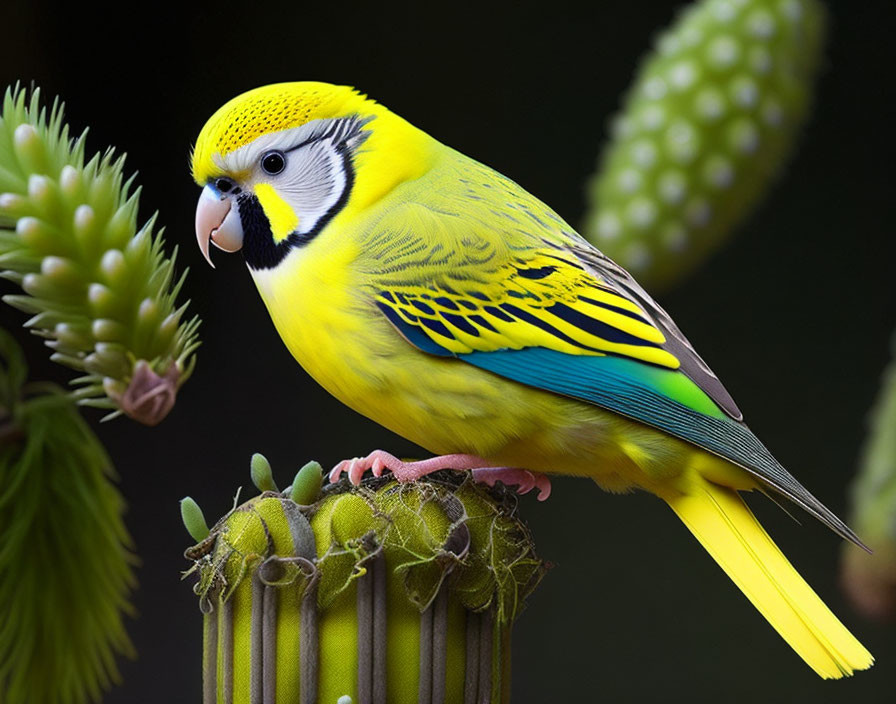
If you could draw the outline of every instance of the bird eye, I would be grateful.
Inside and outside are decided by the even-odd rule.
[[[270,175],[276,175],[284,170],[286,163],[284,155],[278,151],[267,152],[262,158],[261,165],[263,170]]]

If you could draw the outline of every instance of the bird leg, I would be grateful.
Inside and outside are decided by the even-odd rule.
[[[358,486],[365,471],[370,470],[378,478],[388,469],[399,482],[415,481],[437,470],[447,469],[472,471],[473,480],[493,486],[497,480],[507,485],[518,485],[518,493],[523,494],[534,488],[539,490],[538,500],[542,501],[547,499],[551,491],[550,479],[544,474],[523,469],[504,467],[491,467],[487,461],[474,455],[456,454],[440,456],[421,461],[405,462],[382,450],[376,450],[365,457],[343,460],[334,467],[329,476],[330,482],[337,482],[344,471],[352,484]]]

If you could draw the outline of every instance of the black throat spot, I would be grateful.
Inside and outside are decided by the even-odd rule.
[[[278,243],[275,243],[269,221],[257,197],[253,194],[244,192],[238,196],[237,201],[244,239],[242,250],[247,265],[253,270],[270,269],[276,267],[287,255],[292,248],[304,246],[317,236],[339,211],[343,209],[349,198],[354,184],[354,173],[349,149],[344,142],[335,147],[342,158],[342,165],[345,178],[345,186],[339,198],[318,221],[312,229],[305,233],[294,232]]]

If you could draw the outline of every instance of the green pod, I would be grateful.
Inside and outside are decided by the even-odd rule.
[[[50,219],[59,219],[64,216],[64,206],[59,189],[59,185],[47,176],[33,174],[28,178],[27,194],[35,212],[44,214]]]
[[[204,615],[204,703],[269,704],[421,702],[498,703],[509,702],[511,625],[544,572],[527,530],[515,514],[515,501],[500,492],[472,483],[466,475],[444,472],[415,483],[402,485],[388,478],[366,480],[359,488],[344,482],[327,486],[311,504],[299,505],[292,500],[292,486],[282,493],[267,491],[234,509],[216,524],[207,538],[186,552],[199,578],[195,589]]]
[[[27,325],[55,351],[51,358],[86,373],[73,382],[81,387],[72,396],[81,404],[115,409],[149,425],[157,424],[172,408],[177,391],[193,370],[199,319],[183,320],[183,307],[176,300],[182,280],[174,280],[174,257],[165,256],[161,231],[156,229],[154,217],[138,229],[137,218],[139,188],[123,176],[124,156],[116,157],[111,150],[85,161],[83,136],[71,141],[58,102],[49,110],[40,107],[39,90],[27,98],[24,89],[7,90],[0,112],[0,275],[20,284],[27,295],[3,297],[6,302],[33,315]],[[110,361],[99,346],[112,342],[124,346],[124,354]],[[65,324],[77,325],[78,334],[73,336]]]
[[[34,174],[48,174],[52,168],[44,143],[35,127],[29,124],[21,124],[16,126],[12,134],[12,141],[14,152],[19,162],[23,166],[25,171]]]
[[[72,243],[61,237],[59,231],[37,217],[31,216],[22,217],[16,221],[12,211],[7,215],[16,222],[15,232],[18,236],[19,240],[9,240],[5,242],[4,254],[16,252],[23,249],[25,254],[39,258],[52,255],[69,256],[74,255],[74,247]],[[4,210],[2,214],[8,214]]]
[[[74,260],[63,257],[53,256],[47,256],[41,261],[40,268],[41,273],[57,286],[67,288],[72,294],[83,295],[82,288],[84,284],[84,277],[77,264]]]
[[[104,282],[108,287],[115,288],[124,288],[124,285],[128,278],[128,274],[127,265],[122,251],[117,249],[109,249],[104,254],[100,261],[100,270],[104,278]]]
[[[586,237],[653,291],[670,286],[698,266],[751,210],[786,161],[806,117],[823,42],[825,12],[818,0],[702,0],[686,8],[672,27],[658,37],[654,51],[644,60],[619,116],[614,120],[611,139],[602,156],[600,167],[586,189],[590,207],[582,230]]]

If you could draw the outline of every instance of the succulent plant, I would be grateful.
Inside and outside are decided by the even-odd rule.
[[[582,233],[609,256],[631,271],[647,288],[662,289],[687,275],[710,254],[751,210],[787,160],[806,117],[823,42],[824,10],[818,0],[703,0],[685,7],[672,27],[658,36],[654,51],[646,57],[613,125],[611,140],[603,153],[599,170],[587,188],[590,205]]]
[[[175,256],[165,256],[161,231],[155,231],[155,216],[137,229],[140,188],[133,188],[134,176],[124,179],[124,155],[116,157],[112,149],[85,159],[85,134],[71,140],[60,102],[48,109],[41,107],[38,89],[29,97],[19,87],[6,91],[0,122],[0,275],[22,286],[23,294],[3,296],[4,301],[33,316],[24,324],[53,350],[51,359],[81,372],[73,396],[80,404],[115,409],[151,426],[157,423],[172,409],[177,391],[193,370],[199,320],[184,318],[186,305],[176,302],[185,274],[175,279]]]
[[[843,546],[843,585],[856,607],[868,615],[880,619],[896,619],[896,359],[886,371],[877,402],[871,414],[869,431],[859,471],[852,487],[851,523],[873,551],[873,556],[853,546]],[[896,353],[896,337],[892,345]]]

